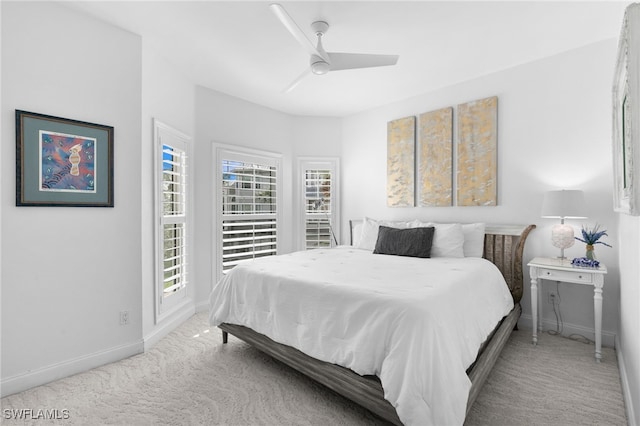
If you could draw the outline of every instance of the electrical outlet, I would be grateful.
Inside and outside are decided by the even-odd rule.
[[[120,314],[120,325],[128,325],[129,323],[129,312],[127,311],[121,311]]]
[[[555,293],[550,292],[548,295],[548,303],[552,305],[556,304],[555,303]]]

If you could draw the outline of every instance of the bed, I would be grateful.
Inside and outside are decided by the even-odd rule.
[[[211,294],[210,323],[221,328],[225,344],[229,333],[250,344],[395,424],[462,424],[521,313],[519,302],[523,291],[522,258],[526,237],[536,225],[482,225],[479,255],[460,258],[440,253],[429,260],[387,255],[382,256],[369,252],[364,241],[372,235],[366,232],[371,220],[351,221],[351,246],[294,253],[253,262],[235,269],[217,284]],[[402,273],[402,284],[384,284]],[[378,221],[377,225],[402,228],[401,224]],[[453,276],[452,284],[440,284],[440,278]],[[448,288],[456,288],[457,299],[453,300]],[[435,236],[444,235],[438,223]],[[314,273],[308,267],[320,267]],[[427,275],[439,278],[424,280]],[[489,311],[492,319],[483,315]],[[422,300],[422,293],[430,296]]]

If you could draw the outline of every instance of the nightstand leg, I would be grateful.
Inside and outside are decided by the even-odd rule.
[[[538,296],[537,300],[538,304],[537,305],[538,307],[536,312],[538,317],[537,328],[538,333],[542,333],[544,330],[542,316],[542,305],[544,300],[542,292],[543,287],[542,282],[543,281],[538,281],[537,292]]]
[[[601,362],[602,355],[601,354],[601,333],[602,315],[603,289],[603,279],[595,281],[594,288],[594,306],[595,328],[595,354],[596,362]]]
[[[534,278],[531,278],[531,300],[532,318],[532,322],[533,332],[532,341],[533,345],[537,345],[537,337],[538,315],[538,288],[536,276],[532,270],[531,276]]]

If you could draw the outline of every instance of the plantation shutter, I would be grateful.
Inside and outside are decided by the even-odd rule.
[[[221,159],[222,183],[221,199],[222,209],[222,272],[225,273],[239,263],[248,260],[277,254],[277,229],[278,169],[277,162],[270,158],[262,158],[258,156],[244,156],[235,154]]]
[[[331,170],[325,169],[312,169],[304,171],[305,200],[305,249],[324,248],[331,247],[333,242],[331,225],[332,203],[331,191],[332,189],[332,175]]]
[[[161,221],[162,231],[162,261],[163,297],[168,296],[187,285],[187,234],[186,230],[187,196],[187,158],[185,150],[166,144],[162,144],[162,215]]]
[[[330,248],[338,244],[339,222],[339,187],[338,183],[339,173],[339,158],[303,157],[298,160],[298,167],[302,191],[300,192],[302,203],[300,210],[301,224],[301,238],[299,239],[302,249]]]

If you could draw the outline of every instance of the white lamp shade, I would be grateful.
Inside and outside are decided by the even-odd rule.
[[[579,190],[559,190],[557,191],[550,191],[545,194],[542,210],[542,217],[549,218],[573,218],[577,219],[586,218],[585,212],[586,208],[583,191]]]

